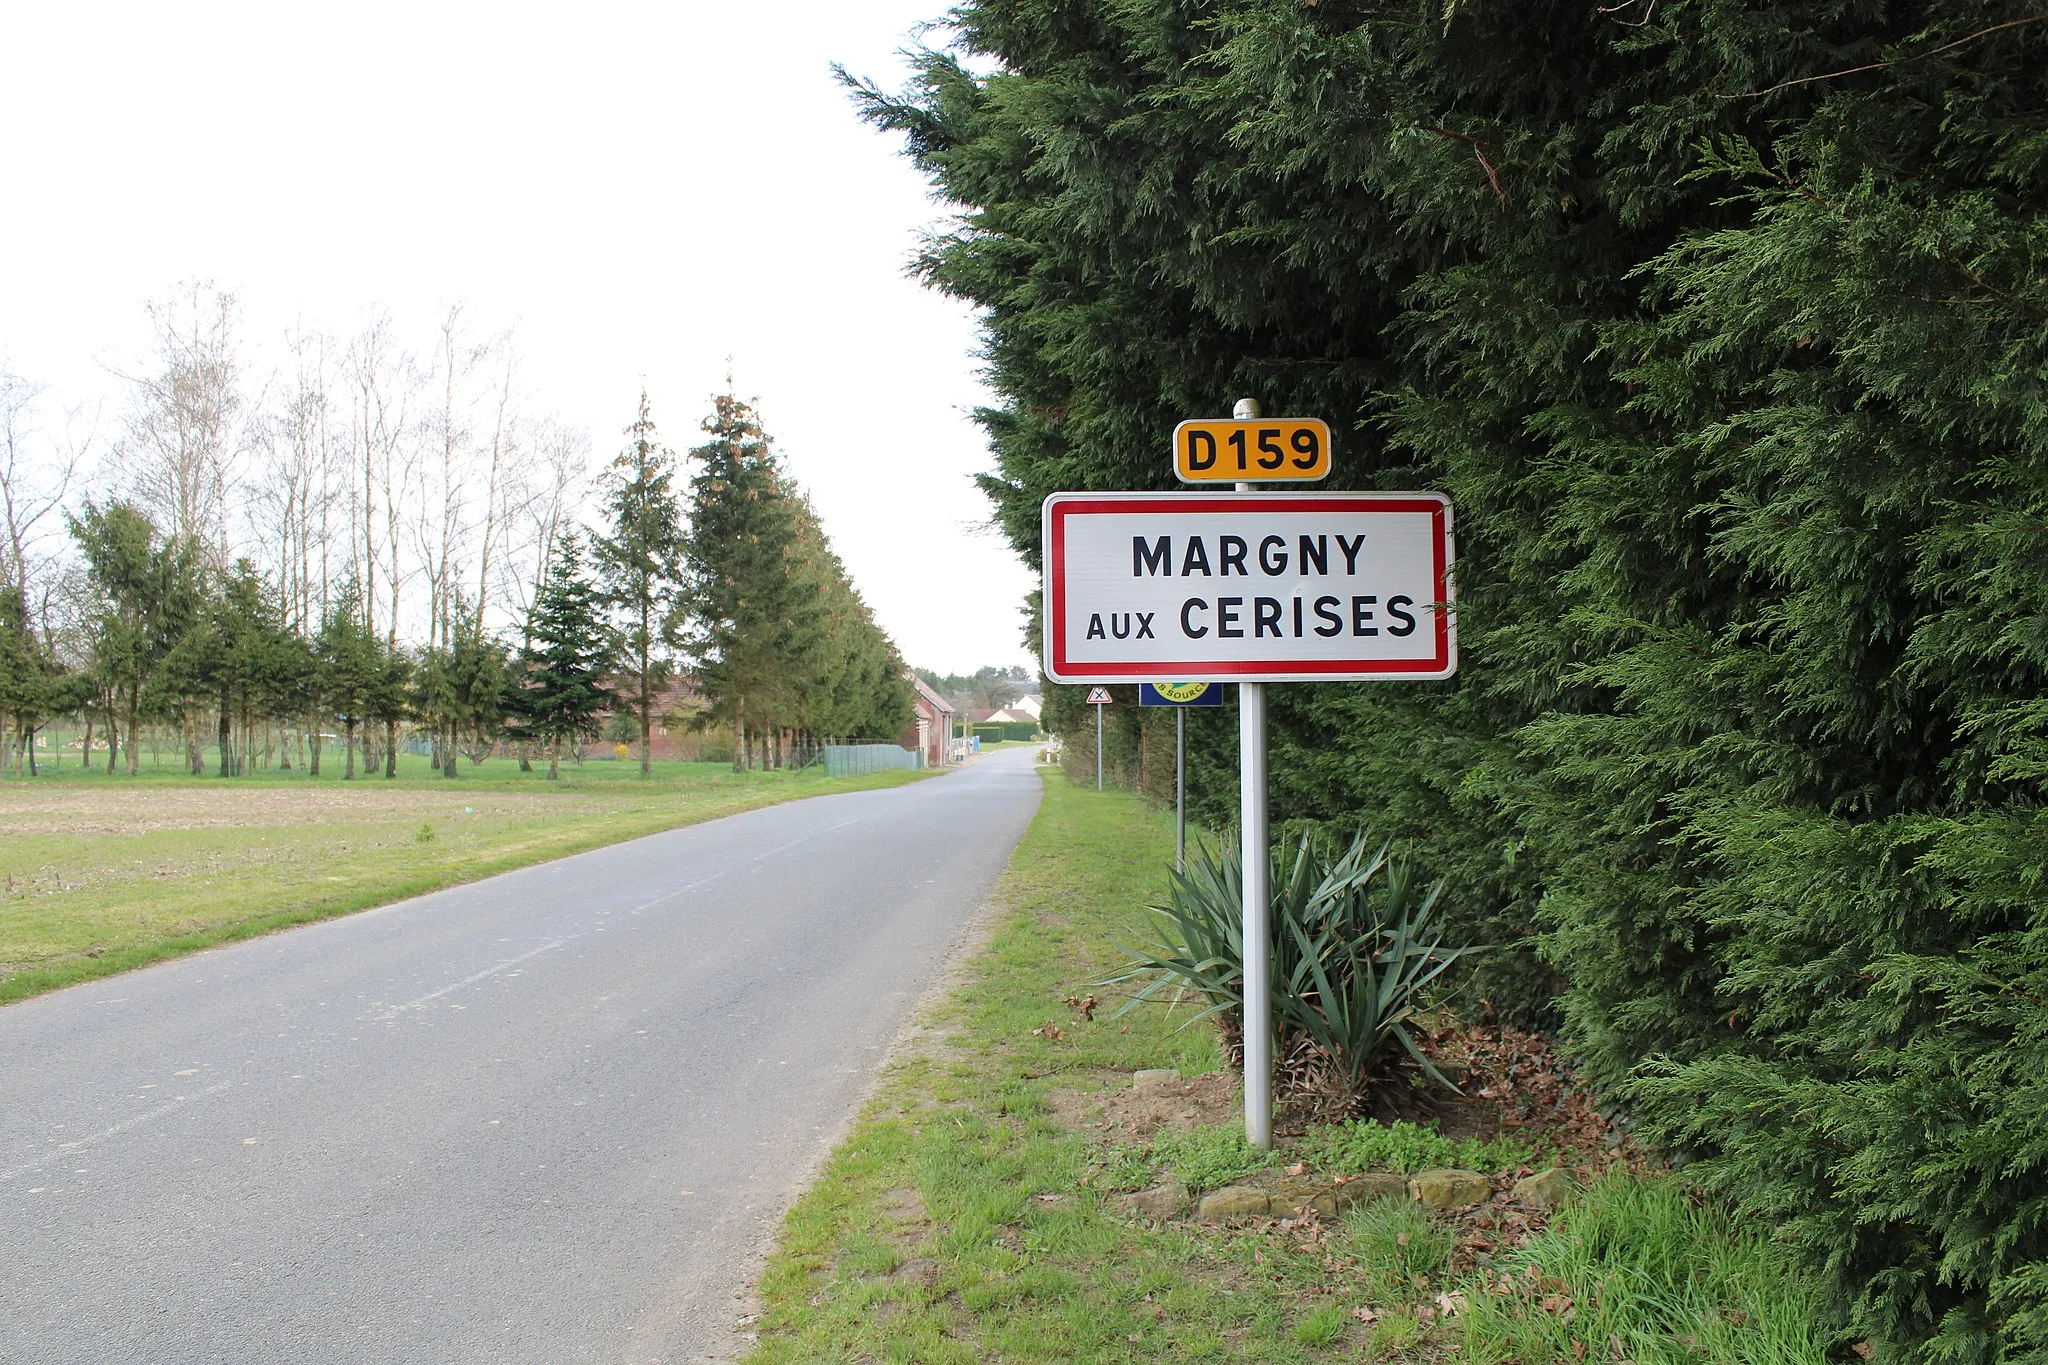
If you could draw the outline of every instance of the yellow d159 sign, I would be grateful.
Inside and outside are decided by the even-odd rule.
[[[1327,423],[1317,418],[1278,418],[1246,420],[1193,420],[1180,423],[1174,431],[1175,473],[1183,483],[1318,481],[1330,474],[1331,435]]]

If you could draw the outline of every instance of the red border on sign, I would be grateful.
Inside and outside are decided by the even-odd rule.
[[[1454,670],[1451,620],[1454,607],[1447,554],[1450,507],[1447,497],[1432,494],[1302,493],[1283,492],[1263,494],[1176,494],[1129,496],[1051,495],[1045,508],[1048,617],[1047,632],[1055,681],[1133,681],[1243,678],[1253,680],[1311,680],[1322,676],[1359,680],[1415,675],[1446,676]],[[1073,663],[1066,656],[1066,587],[1063,575],[1053,575],[1051,566],[1064,563],[1067,516],[1127,512],[1138,506],[1167,513],[1244,512],[1278,505],[1289,511],[1355,511],[1364,509],[1430,513],[1433,531],[1434,657],[1427,659],[1269,661],[1265,660],[1175,660],[1152,663],[1108,664]]]

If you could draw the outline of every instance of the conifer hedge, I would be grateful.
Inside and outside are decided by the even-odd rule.
[[[1462,674],[1448,683],[1275,689],[1275,815],[1394,832],[1451,881],[1472,937],[1524,944],[1483,985],[1503,1010],[1559,1015],[1590,1076],[1831,1276],[1843,1332],[1874,1338],[1884,1358],[1929,1362],[2048,1359],[2048,824],[2048,15],[2036,0],[1556,0],[967,0],[954,15],[960,52],[927,54],[912,90],[861,96],[965,215],[920,261],[928,280],[981,306],[1000,407],[983,414],[998,462],[986,484],[1004,529],[1035,564],[1039,500],[1056,489],[1169,487],[1166,433],[1245,394],[1338,428],[1336,486],[1445,488],[1459,507]],[[1078,699],[1052,696],[1047,726],[1079,735]]]

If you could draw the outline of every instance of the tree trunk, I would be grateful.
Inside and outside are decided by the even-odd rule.
[[[130,688],[128,711],[128,775],[133,778],[139,774],[139,703],[140,683],[138,679]]]
[[[28,771],[30,777],[38,777],[38,772],[35,751],[35,737],[40,727],[28,726],[25,729],[24,743],[27,751]]]
[[[320,758],[322,742],[322,737],[320,725],[316,716],[310,728],[308,775],[315,778],[319,777]]]
[[[651,777],[651,695],[646,683],[646,655],[643,649],[640,695],[639,720],[641,733],[641,773],[643,777]]]
[[[353,780],[355,772],[355,723],[350,721],[345,723],[345,750],[346,756],[344,780]]]
[[[385,767],[384,776],[388,779],[396,779],[396,719],[387,719],[385,729]]]
[[[744,712],[744,696],[735,700],[734,753],[734,771],[737,773],[746,771],[745,753],[746,735]]]
[[[224,690],[222,694],[217,730],[219,754],[219,777],[226,778],[231,776],[234,764],[230,714],[231,703],[229,694]]]
[[[94,725],[92,718],[88,715],[82,743],[82,755],[81,768],[89,770],[91,763],[91,753]]]

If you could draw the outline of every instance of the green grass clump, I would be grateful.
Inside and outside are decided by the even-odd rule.
[[[1162,1133],[1146,1148],[1134,1150],[1131,1155],[1144,1183],[1161,1171],[1170,1172],[1197,1194],[1223,1187],[1275,1164],[1276,1154],[1256,1148],[1247,1141],[1241,1125],[1234,1124],[1204,1125],[1183,1133]],[[1119,1162],[1118,1170],[1132,1170],[1130,1162]]]
[[[1293,1334],[1297,1343],[1307,1346],[1325,1345],[1335,1341],[1343,1334],[1344,1320],[1342,1310],[1334,1306],[1326,1306],[1313,1311],[1295,1326]]]
[[[1468,1290],[1469,1310],[1461,1318],[1467,1356],[1480,1365],[1534,1365],[1616,1358],[1654,1365],[1822,1365],[1829,1355],[1815,1288],[1771,1243],[1740,1229],[1716,1210],[1698,1206],[1674,1178],[1643,1180],[1617,1174],[1600,1181],[1525,1248],[1501,1259],[1492,1282]]]
[[[1313,1126],[1294,1146],[1294,1155],[1316,1169],[1343,1174],[1389,1169],[1406,1174],[1433,1168],[1460,1168],[1492,1175],[1534,1162],[1538,1154],[1532,1145],[1510,1138],[1452,1140],[1441,1135],[1434,1121],[1421,1125],[1403,1121],[1386,1124],[1373,1120],[1353,1120],[1342,1124]]]
[[[1399,1311],[1383,1316],[1373,1327],[1368,1337],[1365,1359],[1371,1361],[1393,1360],[1405,1356],[1419,1347],[1423,1337],[1422,1327],[1416,1315],[1409,1311]]]
[[[1372,1200],[1348,1210],[1342,1218],[1340,1244],[1357,1261],[1366,1292],[1377,1303],[1395,1303],[1424,1294],[1445,1271],[1454,1245],[1451,1230],[1413,1204],[1395,1200]]]

